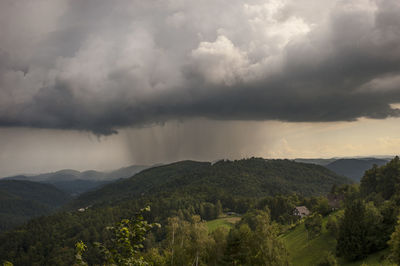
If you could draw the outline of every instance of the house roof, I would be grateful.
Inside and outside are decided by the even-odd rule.
[[[309,214],[310,212],[306,206],[298,206],[294,208],[301,214]]]

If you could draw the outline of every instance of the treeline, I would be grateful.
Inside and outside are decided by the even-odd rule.
[[[278,227],[270,219],[268,211],[253,210],[247,213],[230,231],[221,226],[210,234],[204,221],[198,216],[192,216],[190,221],[182,220],[178,217],[170,217],[166,226],[167,235],[164,240],[151,247],[144,248],[148,243],[149,238],[145,239],[148,231],[160,225],[146,222],[141,213],[137,214],[133,220],[124,219],[115,226],[109,228],[111,237],[104,243],[97,243],[94,249],[88,248],[82,240],[76,243],[75,265],[85,265],[89,264],[104,265],[289,265],[287,252],[284,245],[278,238]],[[89,251],[98,253],[96,257],[86,257]]]
[[[390,239],[394,231],[398,219],[400,203],[400,162],[399,157],[396,157],[385,165],[380,167],[376,166],[366,172],[362,179],[359,186],[353,186],[353,190],[348,193],[345,200],[343,217],[338,221],[337,244],[336,250],[337,256],[341,256],[350,261],[358,260],[364,258],[369,254],[387,248]],[[394,246],[395,241],[392,241],[390,246]],[[392,251],[392,258],[395,254]],[[398,259],[395,263],[400,263]]]
[[[142,254],[151,265],[288,265],[288,255],[284,245],[278,238],[279,229],[275,224],[271,222],[269,214],[267,211],[254,210],[243,216],[240,222],[235,225],[230,231],[221,226],[210,234],[204,221],[201,220],[199,216],[193,216],[190,221],[181,220],[177,217],[169,218],[167,226],[167,237],[155,247],[149,249]]]

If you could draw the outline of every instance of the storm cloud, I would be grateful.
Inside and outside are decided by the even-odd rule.
[[[190,1],[186,0],[112,1],[78,1],[58,0],[18,1],[6,0],[0,2],[0,126],[86,130],[101,135],[112,134],[125,127],[138,127],[175,120],[199,117],[220,120],[273,120],[299,122],[352,121],[362,117],[381,119],[400,116],[400,110],[392,106],[400,102],[400,2],[396,0],[313,1],[221,0]]]

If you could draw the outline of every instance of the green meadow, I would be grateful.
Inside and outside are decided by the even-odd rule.
[[[212,232],[219,227],[224,227],[228,229],[229,229],[237,222],[241,219],[240,217],[236,216],[224,216],[217,219],[213,220],[207,222],[207,225],[209,232]]]
[[[321,234],[315,238],[309,239],[307,232],[305,228],[304,224],[300,224],[293,229],[287,232],[280,237],[285,244],[289,252],[290,261],[293,266],[317,265],[320,259],[328,253],[335,254],[336,240],[326,229],[326,225],[329,216],[323,219],[323,226]],[[394,265],[385,259],[385,258],[389,251],[387,249],[373,254],[362,260],[350,263],[339,258],[337,260],[339,265],[353,266],[364,265]],[[336,215],[334,213],[330,215]]]

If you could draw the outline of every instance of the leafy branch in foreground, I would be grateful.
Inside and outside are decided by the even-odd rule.
[[[107,227],[111,232],[113,236],[109,244],[104,244],[96,242],[94,245],[99,248],[104,257],[104,260],[107,265],[149,265],[140,254],[140,252],[143,248],[143,242],[146,238],[147,232],[155,227],[160,227],[160,224],[156,223],[149,223],[145,220],[142,213],[150,211],[150,207],[148,206],[144,208],[131,219],[124,219],[119,222],[115,226]],[[76,261],[75,265],[87,265],[87,263],[83,260],[82,255],[87,248],[85,244],[81,241],[76,244]]]

